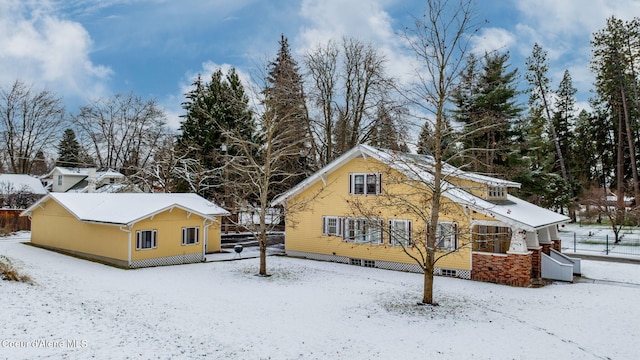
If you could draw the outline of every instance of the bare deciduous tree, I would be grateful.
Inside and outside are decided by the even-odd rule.
[[[64,109],[61,99],[55,96],[55,94],[47,90],[37,91],[20,80],[16,80],[9,89],[0,89],[0,138],[2,142],[0,146],[9,171],[18,174],[29,174],[37,154],[42,153],[55,143],[59,131],[64,121]]]
[[[376,48],[355,38],[343,38],[340,45],[332,41],[318,45],[306,54],[304,62],[310,80],[308,84],[311,103],[309,120],[313,135],[315,155],[318,160],[317,168],[322,167],[343,153],[359,144],[368,142],[379,125],[378,116],[382,107],[388,113],[403,112],[397,100],[393,98],[393,88],[394,80],[386,74],[386,59]]]
[[[260,255],[259,275],[267,277],[266,261],[267,235],[277,224],[267,221],[273,200],[281,195],[274,190],[293,179],[304,175],[305,168],[301,166],[296,170],[289,166],[291,159],[302,158],[306,155],[299,150],[304,147],[305,138],[293,135],[299,131],[298,127],[290,126],[291,122],[290,116],[294,117],[298,114],[295,108],[287,113],[282,106],[278,111],[273,111],[272,106],[278,106],[268,99],[264,99],[259,106],[254,106],[256,115],[257,133],[255,137],[248,139],[241,134],[241,129],[229,129],[224,134],[228,142],[228,156],[225,170],[229,177],[233,179],[231,195],[236,198],[234,203],[245,204],[245,208],[250,208],[257,211],[259,220],[257,224],[245,224],[258,240]],[[293,214],[304,208],[311,198],[304,201],[288,201],[280,213],[283,219],[285,214]],[[261,93],[254,89],[254,94]]]
[[[82,106],[79,113],[71,118],[79,130],[79,138],[89,138],[89,144],[87,148],[93,149],[91,155],[95,158],[97,167],[114,169],[124,172],[128,175],[134,174],[150,164],[154,153],[161,144],[165,132],[166,115],[158,106],[155,100],[145,100],[131,93],[126,95],[117,94],[110,98],[103,98],[91,101],[89,105]]]
[[[448,145],[443,142],[447,136],[447,110],[452,98],[452,93],[466,64],[466,56],[470,39],[475,31],[473,4],[472,0],[427,0],[424,16],[415,17],[413,27],[408,27],[402,36],[416,57],[417,65],[414,71],[415,81],[408,90],[403,92],[414,107],[421,113],[426,114],[424,120],[432,123],[433,161],[428,179],[419,183],[428,190],[423,200],[411,209],[420,218],[428,219],[426,226],[426,240],[422,246],[423,256],[414,258],[424,273],[424,287],[422,304],[434,304],[433,295],[433,281],[435,265],[440,258],[438,249],[438,231],[439,217],[446,209],[442,207],[442,198],[447,189],[443,174],[443,149]]]

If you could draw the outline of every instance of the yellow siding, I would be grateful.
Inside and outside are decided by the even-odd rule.
[[[203,219],[199,215],[192,214],[187,218],[187,212],[181,209],[175,208],[171,211],[166,211],[149,218],[137,222],[132,228],[132,261],[144,259],[159,258],[180,255],[184,255],[198,253],[202,253],[204,248],[203,233]],[[157,248],[153,249],[148,249],[136,250],[135,235],[138,230],[157,230]],[[199,227],[199,244],[182,245],[182,227]]]
[[[116,225],[99,224],[80,222],[55,201],[50,200],[45,203],[45,207],[34,210],[32,217],[32,242],[36,244],[114,259],[128,261],[128,250],[129,234]],[[150,218],[144,219],[134,224],[131,230],[131,261],[198,253],[202,253],[204,248],[204,226],[202,217],[195,214],[188,215],[186,211],[176,208],[171,211],[165,211]],[[157,248],[152,249],[136,250],[136,234],[137,230],[157,230]],[[220,251],[220,218],[208,227],[208,243],[210,252]],[[182,227],[199,227],[199,244],[182,245]]]
[[[354,202],[360,202],[366,209],[375,209],[376,218],[383,219],[387,223],[389,219],[412,219],[414,231],[413,237],[425,236],[424,224],[405,210],[392,208],[385,206],[376,206],[381,198],[375,195],[348,195],[349,174],[356,172],[381,172],[383,187],[390,186],[384,179],[396,179],[398,175],[376,160],[370,159],[354,159],[327,176],[325,186],[321,181],[315,184],[290,201],[289,207],[293,209],[293,204],[299,204],[308,199],[313,198],[303,210],[299,211],[292,210],[287,216],[286,229],[286,250],[373,260],[380,260],[412,264],[416,263],[398,246],[388,245],[388,238],[384,236],[383,244],[360,244],[342,241],[342,237],[322,235],[322,216],[361,217],[353,214],[360,213],[353,207]],[[453,221],[458,222],[461,234],[459,239],[460,247],[468,242],[469,215],[459,206],[443,199],[443,205],[440,213],[441,221]],[[470,270],[471,262],[471,253],[468,245],[458,252],[442,258],[436,265],[443,268]],[[405,185],[395,185],[394,189],[404,193],[410,192]],[[420,256],[414,248],[413,254]],[[385,190],[396,191],[389,188]]]
[[[487,193],[488,189],[487,185],[482,183],[476,182],[470,180],[457,178],[452,176],[453,177],[447,177],[445,180],[457,186],[474,195],[483,199],[487,199]]]
[[[216,217],[216,221],[208,227],[208,239],[206,251],[207,253],[211,253],[220,252],[221,248],[221,217]]]
[[[80,222],[52,199],[45,203],[44,209],[38,208],[33,212],[31,241],[35,244],[84,253],[97,255],[125,261],[127,260],[127,249],[128,235],[116,226],[112,226]]]

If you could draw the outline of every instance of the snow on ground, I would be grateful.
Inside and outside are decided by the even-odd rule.
[[[207,357],[217,359],[504,359],[627,359],[636,358],[640,333],[638,300],[640,296],[640,265],[582,261],[585,275],[608,277],[615,272],[615,280],[633,283],[637,286],[596,283],[556,283],[540,288],[518,288],[443,277],[435,279],[435,295],[441,306],[435,307],[415,305],[421,297],[422,275],[276,256],[268,257],[268,269],[273,276],[265,278],[255,276],[259,262],[256,258],[134,270],[122,270],[22,244],[15,238],[0,238],[0,252],[37,281],[37,286],[0,280],[0,300],[3,304],[0,314],[0,359],[70,358],[131,359],[186,359]],[[23,234],[21,240],[28,240],[28,234]]]

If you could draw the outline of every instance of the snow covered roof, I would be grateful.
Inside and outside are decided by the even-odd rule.
[[[568,217],[540,207],[509,195],[506,201],[490,202],[474,195],[451,183],[443,180],[442,184],[443,196],[481,213],[494,217],[498,220],[516,225],[530,231],[552,225],[570,221]],[[360,157],[372,157],[386,164],[410,178],[417,181],[432,182],[434,178],[432,173],[433,169],[433,158],[429,156],[410,154],[375,148],[367,145],[359,145],[344,154],[287,192],[273,200],[273,204],[278,205],[312,185],[351,160]],[[470,180],[490,186],[520,187],[519,183],[463,171],[447,164],[443,164],[443,174],[447,177],[453,177]]]
[[[89,168],[72,168],[60,167],[56,167],[46,176],[52,176],[56,171],[59,175],[76,176],[81,176],[85,177],[89,175]],[[96,171],[96,176],[97,180],[106,177],[120,178],[124,177],[124,175],[112,169],[108,169],[101,171]]]
[[[206,218],[229,214],[226,210],[196,194],[188,193],[51,193],[34,204],[23,212],[21,216],[29,215],[39,206],[50,199],[56,201],[80,221],[127,225],[131,225],[141,220],[175,207],[194,213]]]
[[[11,186],[10,190],[14,193],[24,191],[33,194],[37,194],[44,195],[48,193],[42,184],[39,179],[36,178],[29,175],[19,174],[0,174],[0,182],[5,184]]]

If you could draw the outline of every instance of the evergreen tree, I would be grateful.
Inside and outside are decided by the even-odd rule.
[[[562,177],[567,182],[569,182],[569,175],[566,169],[564,157],[556,129],[553,121],[551,97],[552,93],[549,87],[550,80],[547,75],[548,69],[547,54],[537,42],[533,48],[531,56],[527,58],[526,62],[527,68],[526,78],[529,83],[529,94],[530,92],[529,104],[531,111],[538,113],[540,117],[545,119],[548,125],[550,134],[550,139],[554,146],[558,163]]]
[[[455,93],[456,104],[458,108],[456,112],[456,120],[463,123],[463,130],[462,143],[465,153],[465,160],[469,162],[473,171],[506,177],[510,176],[513,163],[516,159],[512,140],[514,135],[514,123],[522,110],[516,103],[517,92],[516,88],[517,70],[507,71],[509,54],[488,53],[484,56],[482,70],[475,72],[475,59],[470,57],[469,66],[462,78],[463,84]]]
[[[76,138],[75,132],[71,129],[66,129],[60,142],[58,146],[58,159],[56,163],[57,166],[73,168],[82,166],[80,159],[81,148]]]
[[[593,53],[591,66],[596,75],[595,83],[597,96],[595,100],[605,111],[607,122],[610,126],[610,131],[617,135],[616,144],[616,154],[615,181],[619,199],[624,197],[625,180],[629,179],[633,186],[633,192],[636,199],[640,197],[640,187],[637,166],[638,128],[639,101],[637,86],[638,79],[636,77],[637,57],[640,52],[640,23],[637,18],[632,21],[626,22],[612,17],[607,19],[605,28],[596,32],[592,41]],[[625,205],[620,199],[618,206],[622,211]]]
[[[570,147],[574,140],[573,129],[574,131],[575,114],[576,110],[575,105],[576,100],[575,95],[577,91],[573,86],[572,80],[569,71],[565,70],[563,77],[556,92],[557,98],[555,105],[556,110],[554,114],[554,126],[556,130],[561,151],[565,155],[566,161],[565,165],[568,173],[568,180],[571,181],[571,165],[572,163]]]
[[[583,109],[579,114],[576,120],[575,131],[575,137],[572,147],[574,170],[574,178],[582,190],[587,189],[593,186],[602,187],[606,185],[603,177],[604,173],[608,173],[612,170],[610,166],[613,162],[613,154],[612,150],[616,148],[608,135],[609,131],[606,122],[600,120],[598,116],[590,113]]]
[[[407,138],[405,129],[403,129],[398,118],[403,115],[393,111],[382,104],[378,106],[377,118],[371,129],[369,136],[369,145],[387,149],[405,152],[408,152],[408,147],[405,140]]]
[[[279,43],[280,47],[276,59],[269,65],[267,83],[264,92],[265,112],[264,116],[277,121],[280,131],[288,133],[291,138],[283,143],[275,143],[276,151],[280,147],[287,147],[291,144],[296,144],[298,150],[295,155],[282,157],[280,165],[289,175],[276,182],[271,190],[276,194],[286,191],[301,181],[313,172],[311,154],[311,139],[302,80],[296,60],[292,57],[287,38],[283,34]],[[295,131],[288,131],[288,129],[295,129]]]
[[[176,147],[183,167],[178,166],[179,177],[176,181],[176,190],[181,191],[194,191],[207,198],[214,199],[227,206],[233,206],[226,197],[228,184],[232,179],[227,178],[225,168],[228,159],[236,154],[237,150],[232,147],[224,134],[226,131],[238,129],[244,138],[250,139],[254,136],[255,128],[252,113],[249,108],[249,101],[236,70],[232,67],[225,76],[220,68],[212,74],[210,82],[203,82],[199,75],[194,82],[192,90],[186,94],[186,101],[182,104],[186,112],[181,123],[180,132],[176,140]]]
[[[33,161],[31,170],[31,174],[36,175],[44,175],[49,172],[49,168],[47,163],[46,160],[44,152],[40,149],[36,154],[35,158]]]

